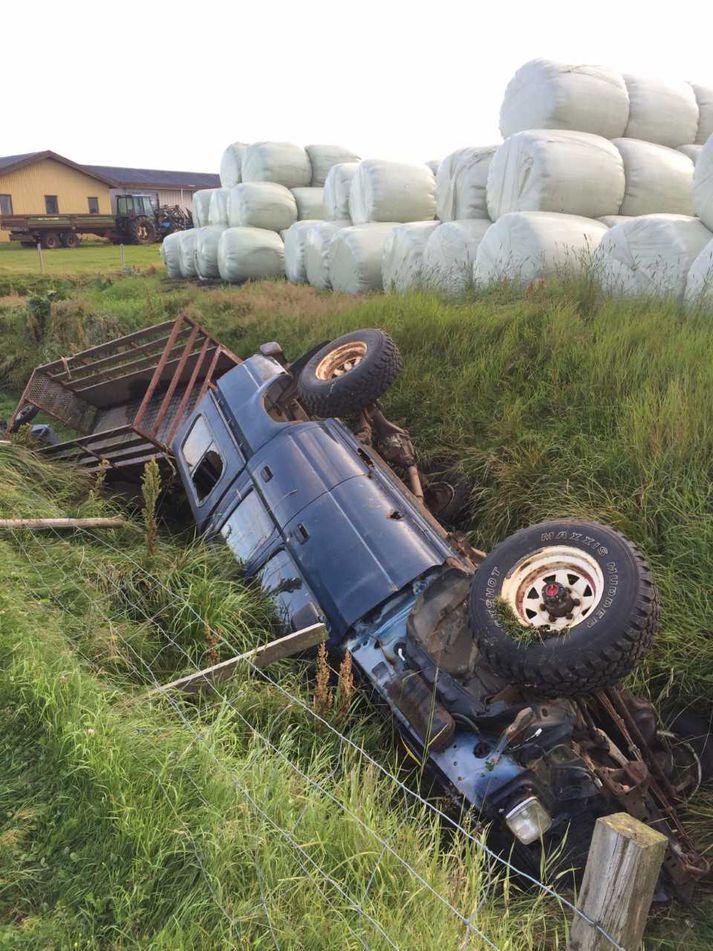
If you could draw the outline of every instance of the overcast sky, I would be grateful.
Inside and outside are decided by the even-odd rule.
[[[0,156],[49,148],[81,163],[217,172],[223,148],[231,141],[286,140],[301,143],[338,143],[364,156],[418,161],[440,158],[457,147],[498,142],[498,114],[504,88],[517,67],[535,56],[575,63],[604,63],[628,72],[690,80],[713,86],[713,4],[708,0],[598,0],[584,4],[581,0],[468,0],[354,0],[348,4],[339,0],[241,0],[237,2],[142,0],[108,4],[99,0],[4,0],[1,13]]]

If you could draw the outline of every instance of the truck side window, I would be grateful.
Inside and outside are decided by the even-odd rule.
[[[223,462],[221,457],[217,451],[213,448],[209,448],[198,465],[192,473],[192,478],[197,494],[198,500],[201,501],[207,497],[219,480],[223,470]]]
[[[205,499],[220,479],[224,467],[222,458],[213,439],[213,435],[202,415],[196,418],[183,442],[182,449],[183,456],[189,469],[199,503]]]

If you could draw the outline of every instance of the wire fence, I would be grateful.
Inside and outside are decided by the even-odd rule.
[[[339,798],[323,781],[306,771],[240,710],[216,683],[210,686],[217,706],[227,709],[247,728],[257,741],[302,781],[330,802],[369,836],[380,850],[373,870],[362,895],[356,897],[318,862],[290,831],[280,826],[257,800],[240,777],[221,760],[187,713],[184,704],[168,691],[159,695],[240,793],[252,810],[289,846],[302,870],[316,880],[323,897],[333,906],[330,896],[338,896],[368,926],[375,936],[389,947],[400,947],[386,929],[365,907],[372,883],[385,856],[390,855],[416,884],[444,908],[462,928],[462,949],[500,948],[476,922],[482,903],[470,914],[465,914],[427,880],[394,846],[391,841]],[[624,951],[605,929],[549,884],[519,868],[505,857],[489,848],[483,840],[460,822],[409,786],[311,705],[269,672],[247,660],[247,665],[252,675],[260,678],[333,735],[341,750],[349,751],[374,769],[409,801],[432,814],[440,822],[472,843],[492,866],[526,881],[559,904],[561,909],[581,918],[613,948]],[[239,648],[211,626],[189,600],[170,588],[144,564],[91,530],[86,535],[99,545],[133,566],[147,581],[160,588],[178,608],[186,610],[234,654],[240,653]],[[132,662],[133,673],[156,688],[163,686],[153,667],[146,662],[116,627],[116,632]],[[132,611],[138,611],[147,623],[155,625],[157,621],[143,607],[127,600],[127,594],[116,583],[113,595]],[[164,631],[164,635],[194,673],[200,669],[183,645]],[[16,543],[40,580],[41,574],[21,533],[15,532]],[[187,830],[198,863],[213,893],[212,883],[201,858],[200,849],[191,833]],[[371,947],[364,935],[355,931],[347,917],[341,914],[345,927],[362,947]],[[214,893],[217,905],[239,935],[239,925]],[[87,598],[87,591],[81,579],[65,573],[65,577]],[[106,608],[95,600],[94,607],[107,621],[111,620]],[[58,570],[63,570],[62,564],[50,556],[45,548],[44,554]],[[268,908],[262,896],[268,927],[272,928]],[[199,797],[208,805],[201,791],[193,782]],[[55,597],[61,610],[68,609]]]

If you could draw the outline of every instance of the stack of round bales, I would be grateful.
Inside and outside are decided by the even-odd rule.
[[[656,214],[630,218],[607,231],[599,245],[595,269],[604,291],[616,296],[652,296],[670,298],[680,303],[684,298],[689,272],[698,256],[713,238],[712,234],[697,217],[669,214]]]
[[[309,225],[298,223],[290,228],[286,235],[286,271],[290,280],[306,281],[321,289],[331,288],[347,293],[381,290],[384,285],[384,272],[382,268],[387,240],[398,225],[402,225],[397,236],[390,242],[399,275],[392,286],[387,264],[387,285],[404,290],[420,281],[424,241],[428,231],[436,227],[436,192],[434,174],[428,166],[370,159],[362,162],[340,162],[331,167],[325,179],[325,206],[327,221]]]
[[[491,279],[531,279],[548,273],[579,270],[579,262],[591,261],[601,241],[597,262],[606,285],[623,293],[654,292],[681,296],[681,275],[690,263],[690,255],[706,235],[699,222],[689,220],[699,212],[693,198],[694,162],[700,167],[702,144],[713,132],[713,91],[704,87],[622,74],[603,66],[562,64],[536,59],[520,68],[506,88],[499,124],[505,140],[491,160],[487,185],[488,215],[497,223],[479,247],[474,275],[480,285],[489,274]],[[659,289],[645,276],[651,260],[645,247],[647,240],[660,268]],[[642,254],[646,262],[639,273],[622,263],[627,254]],[[596,218],[611,229],[607,237],[586,219]],[[643,216],[647,219],[636,224],[628,220]]]
[[[220,164],[221,188],[196,191],[193,197],[193,215],[195,228],[179,241],[171,242],[165,257],[170,276],[197,277],[204,280],[217,279],[232,282],[285,276],[285,250],[283,238],[295,223],[317,222],[324,219],[324,181],[334,165],[358,159],[350,150],[331,145],[310,145],[305,148],[286,142],[259,142],[250,145],[236,141],[226,148]]]
[[[404,291],[420,285],[425,241],[436,226],[436,184],[433,172],[426,164],[418,165],[372,159],[360,163],[351,180],[349,195],[349,211],[353,225],[336,234],[329,249],[329,268],[332,287],[348,293],[380,290],[384,287]]]
[[[713,132],[713,89],[699,85],[621,73],[606,66],[562,63],[536,58],[522,66],[508,84],[500,111],[500,129],[504,139],[520,131],[535,129],[555,129],[587,132],[611,139],[624,137],[647,141],[673,148],[695,144],[704,144]]]

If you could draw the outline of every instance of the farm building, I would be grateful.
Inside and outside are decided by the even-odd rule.
[[[192,193],[198,189],[218,187],[220,183],[216,174],[80,165],[50,150],[0,157],[0,216],[15,214],[116,214],[116,195],[139,192],[150,195],[158,205],[178,205],[187,210],[192,210]],[[9,232],[0,230],[0,241],[9,241]]]
[[[47,150],[37,152],[0,157],[0,216],[14,214],[42,214],[55,215],[63,213],[111,214],[111,182],[99,173],[89,170],[54,152]],[[0,229],[0,241],[9,241],[9,233]]]
[[[88,172],[98,175],[112,182],[112,201],[115,206],[116,195],[139,192],[149,194],[158,205],[178,206],[188,211],[192,211],[192,196],[195,190],[220,187],[219,175],[215,174],[192,172],[169,171],[102,166],[84,166]]]

